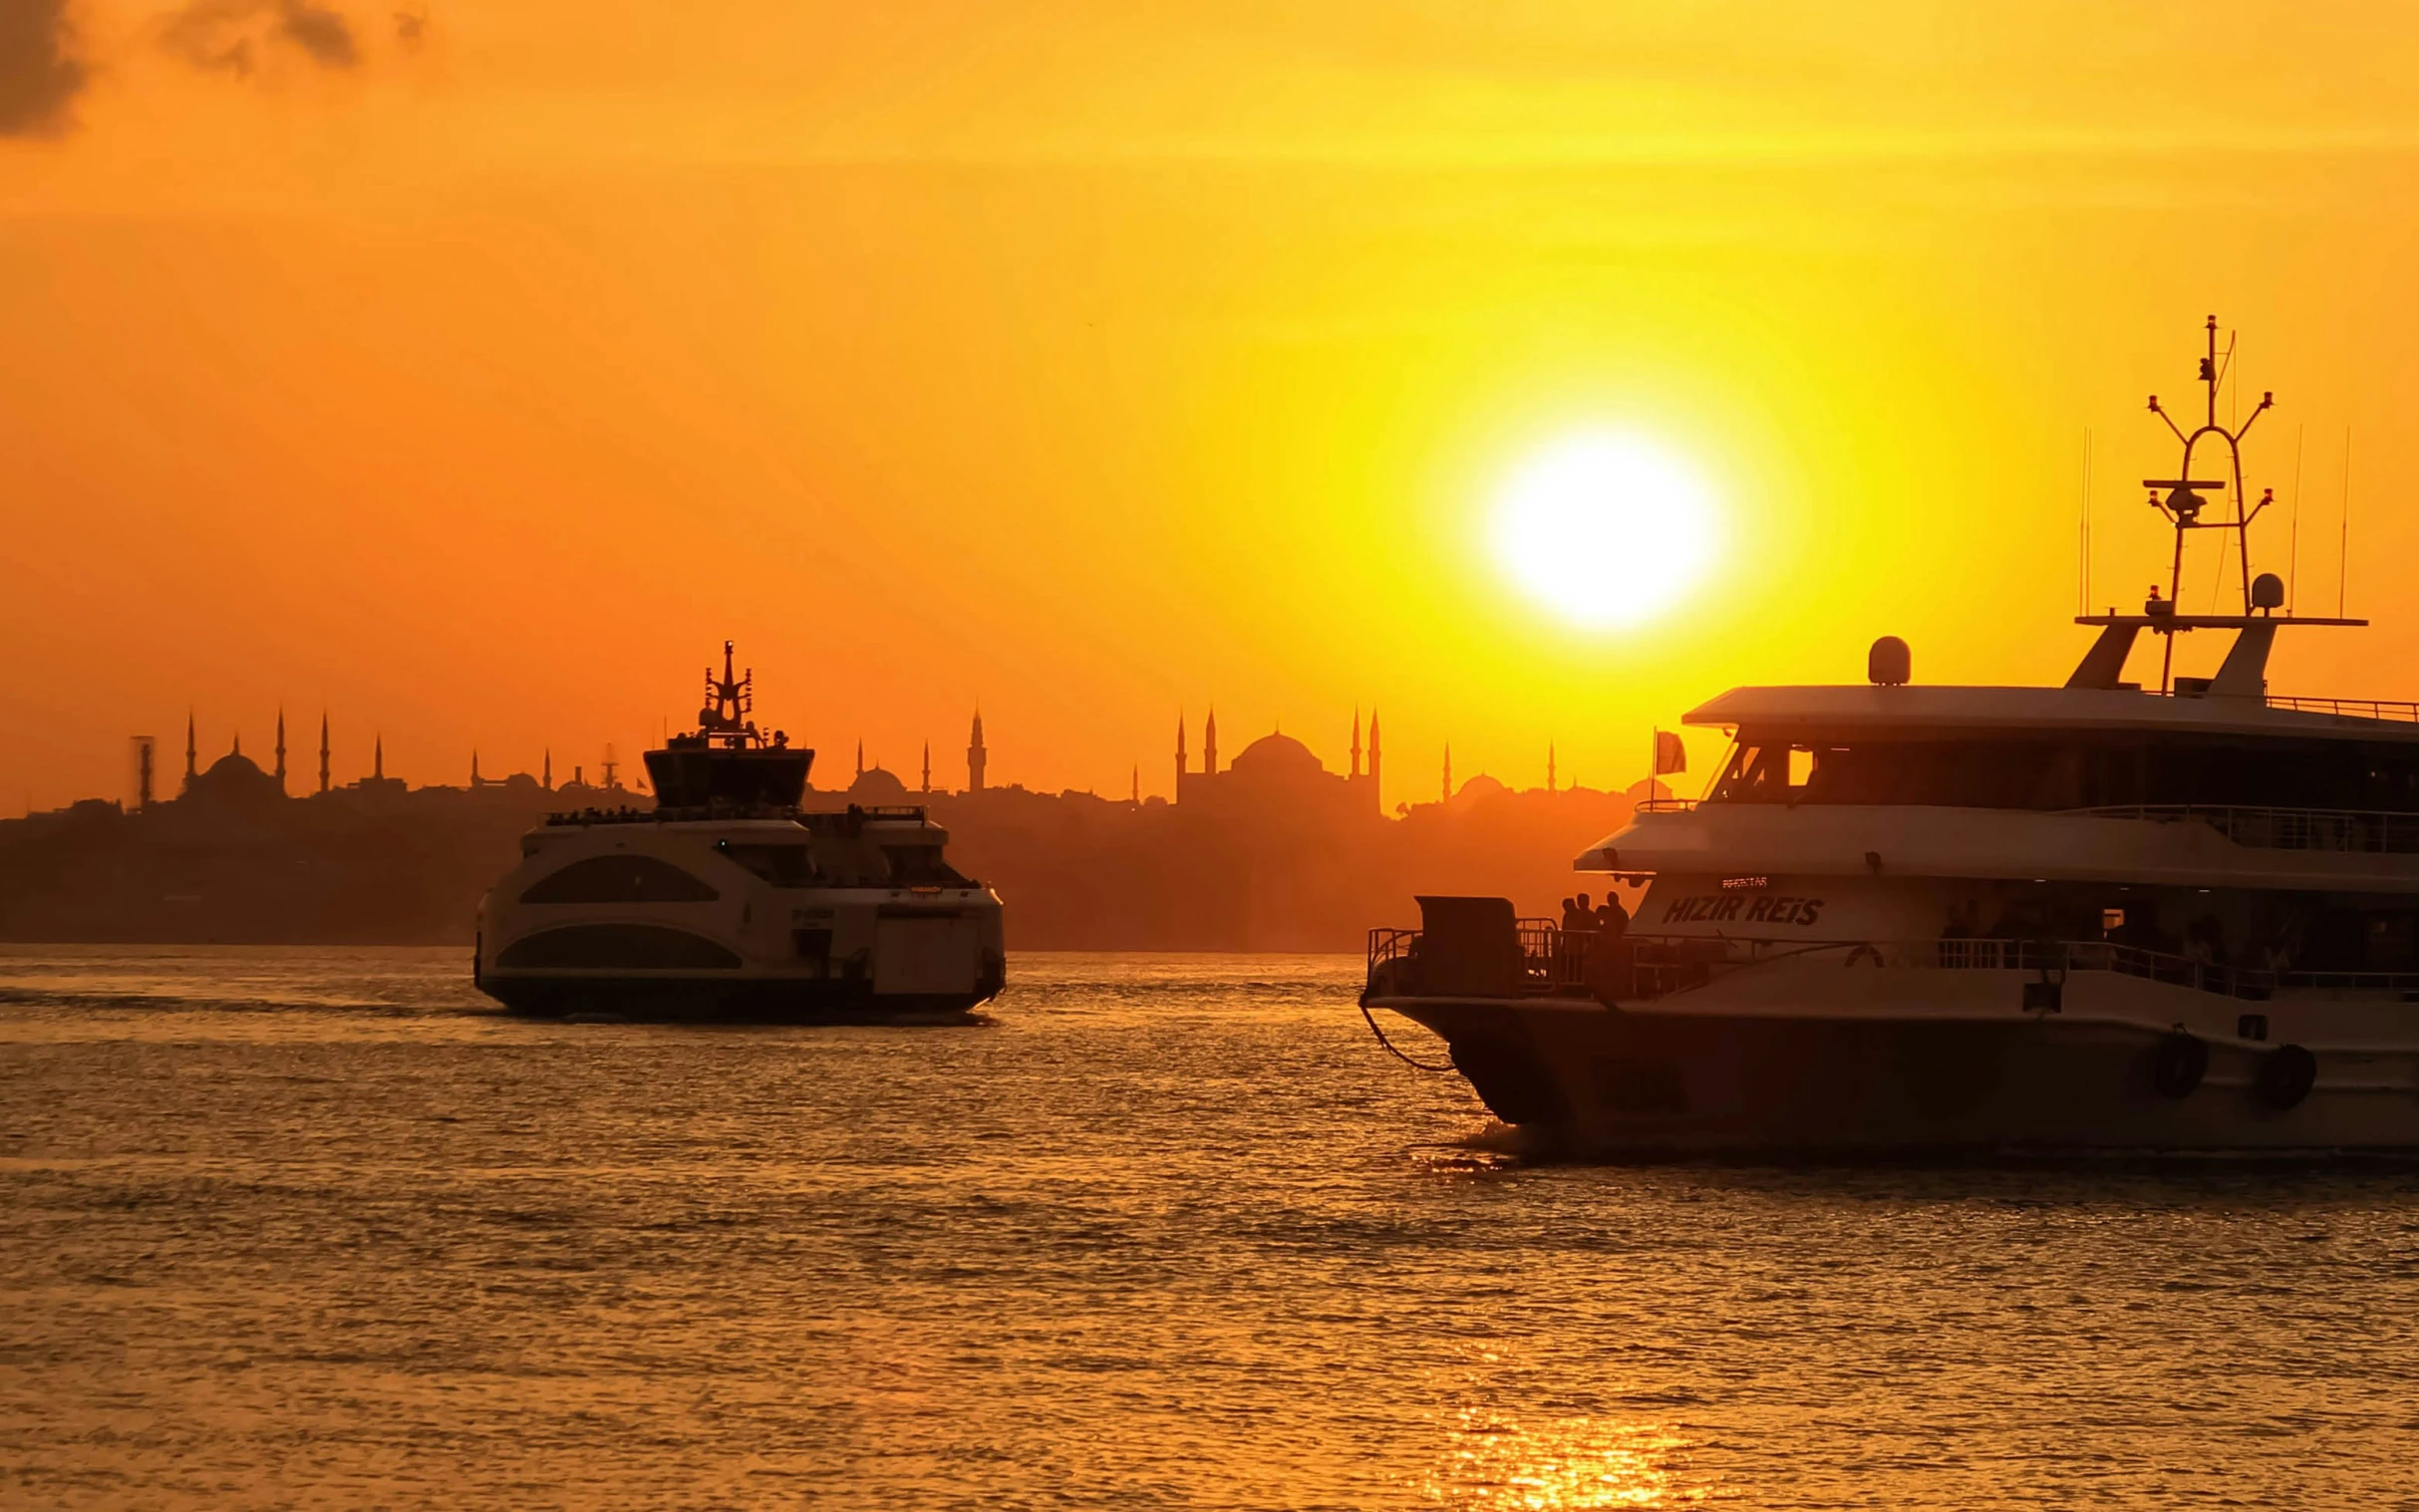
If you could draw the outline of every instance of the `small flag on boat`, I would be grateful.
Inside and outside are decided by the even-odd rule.
[[[1684,773],[1686,769],[1685,750],[1677,734],[1657,730],[1655,734],[1655,751],[1654,769],[1656,775]]]

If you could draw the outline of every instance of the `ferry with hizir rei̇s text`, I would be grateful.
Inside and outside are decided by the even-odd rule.
[[[2182,465],[2147,486],[2176,535],[2168,585],[2134,612],[2085,615],[2098,635],[2062,687],[1915,685],[1903,642],[1876,643],[1866,686],[1735,688],[1685,717],[1735,739],[1703,799],[1652,801],[1575,864],[1648,886],[1626,933],[1569,934],[1493,898],[1422,898],[1423,929],[1374,931],[1362,1003],[1432,1029],[1493,1113],[1548,1147],[1578,1154],[1951,1152],[2419,1151],[2419,705],[2271,695],[2266,665],[2280,630],[2363,622],[2293,615],[2283,581],[2250,566],[2250,528],[2270,496],[2245,497],[2243,439],[2271,400],[2232,430],[2217,419],[2227,363],[2213,318],[2201,371],[2206,413],[2189,431],[2151,401],[2182,445]],[[2185,542],[2195,530],[2219,533],[2229,613],[2189,614],[2181,604]],[[2214,677],[2173,676],[2175,637],[2198,632],[2233,637]],[[2126,678],[2146,633],[2158,649],[2155,686]]]
[[[644,756],[658,805],[653,811],[557,814],[522,839],[522,861],[497,882],[481,905],[475,976],[478,987],[517,1013],[664,1019],[739,1019],[800,1022],[960,1017],[1000,993],[1005,980],[1002,908],[996,893],[952,869],[943,855],[947,836],[921,806],[850,807],[834,813],[800,809],[813,755],[750,720],[753,675],[735,676],[729,642],[721,677],[709,670],[699,728]]]

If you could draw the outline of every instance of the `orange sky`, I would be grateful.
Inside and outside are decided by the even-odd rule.
[[[1448,737],[1457,771],[1537,782],[1552,739],[1566,779],[1635,780],[1651,726],[1737,682],[1858,679],[1874,635],[1905,635],[1922,681],[2056,680],[2073,662],[2078,452],[2087,427],[2098,451],[2098,599],[2137,601],[2161,549],[2134,480],[2173,467],[2141,396],[2185,397],[2203,315],[2242,327],[2247,386],[2277,391],[2254,472],[2288,501],[2302,439],[2301,607],[2332,607],[2344,429],[2353,432],[2351,604],[2376,630],[2308,633],[2278,653],[2279,691],[2419,698],[2419,614],[2402,610],[2415,538],[2399,436],[2419,312],[2419,12],[2385,5],[1790,5],[1082,4],[684,7],[500,0],[432,8],[416,42],[381,7],[339,7],[352,63],[298,45],[299,0],[174,7],[97,2],[66,7],[84,83],[0,145],[0,813],[124,790],[128,734],[178,744],[190,704],[208,755],[332,713],[342,781],[384,730],[392,773],[458,782],[474,745],[488,772],[632,754],[692,708],[697,672],[727,634],[760,673],[763,713],[847,767],[855,741],[910,778],[925,738],[954,786],[971,706],[983,703],[997,782],[1166,791],[1172,722],[1216,702],[1228,753],[1278,722],[1340,765],[1355,704],[1384,712],[1390,800],[1430,798]],[[1697,461],[1724,500],[1728,549],[1716,584],[1645,629],[1583,635],[1516,600],[1478,547],[1488,489],[1533,446],[1606,424],[1651,433]],[[2259,549],[2284,569],[2284,508]]]

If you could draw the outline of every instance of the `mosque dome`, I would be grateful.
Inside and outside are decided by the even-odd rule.
[[[1454,795],[1453,802],[1456,807],[1472,804],[1486,797],[1505,792],[1509,788],[1500,780],[1483,772],[1471,777],[1462,783]]]
[[[907,801],[909,793],[902,780],[886,769],[876,765],[857,775],[845,791],[851,800],[864,804],[886,804]]]
[[[282,782],[240,753],[229,753],[189,779],[187,794],[217,804],[247,805],[285,796]]]
[[[1325,774],[1324,765],[1314,754],[1300,742],[1281,733],[1273,733],[1252,743],[1233,758],[1230,768],[1238,772],[1273,777]]]

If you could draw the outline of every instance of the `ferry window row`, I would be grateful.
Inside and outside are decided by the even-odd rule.
[[[826,861],[817,859],[812,846],[793,843],[749,844],[720,841],[716,848],[726,857],[778,888],[804,888],[834,886],[968,886],[969,881],[948,864],[939,845],[903,845],[878,847],[878,860],[858,847],[836,847]]]
[[[2137,805],[2185,805],[2419,812],[2419,745],[2179,737],[2059,738],[1928,738],[1889,735],[1838,740],[1795,738],[1785,732],[1745,732],[1708,794],[1716,802],[1924,805],[2052,810]]]
[[[521,894],[521,902],[529,904],[609,904],[713,902],[720,896],[715,888],[687,872],[656,857],[640,854],[616,854],[589,857],[569,864],[534,883]]]

